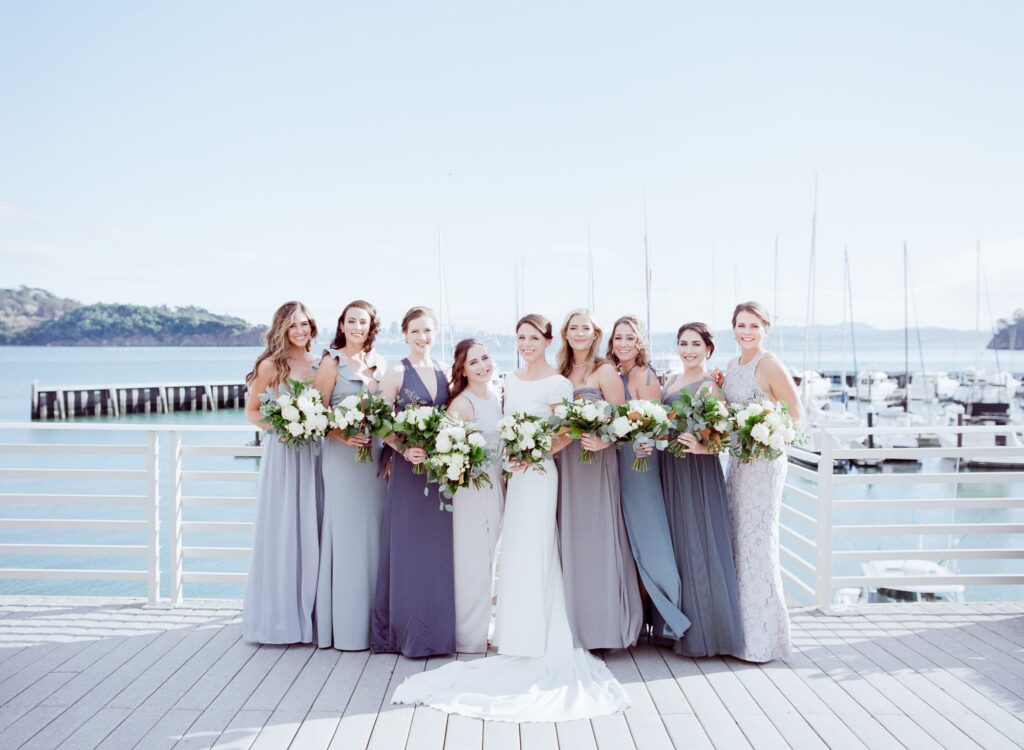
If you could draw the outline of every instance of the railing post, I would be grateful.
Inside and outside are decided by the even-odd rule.
[[[831,608],[833,567],[832,553],[833,531],[832,527],[833,459],[833,440],[826,428],[821,428],[819,434],[821,450],[818,466],[818,503],[816,517],[816,542],[815,589],[817,606],[825,613]]]
[[[160,598],[160,550],[159,465],[159,438],[157,430],[148,430],[147,435],[147,489],[148,531],[149,535],[148,546],[148,594],[150,603],[157,603]]]
[[[182,571],[183,567],[182,548],[182,457],[180,433],[174,430],[170,433],[172,502],[170,538],[170,597],[172,605],[180,605],[182,598]]]

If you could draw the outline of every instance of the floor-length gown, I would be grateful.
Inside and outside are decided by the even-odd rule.
[[[488,398],[484,400],[467,389],[461,393],[474,408],[473,424],[479,429],[487,441],[487,449],[493,452],[495,460],[489,471],[492,486],[476,489],[471,487],[460,489],[453,498],[454,578],[455,584],[456,646],[459,653],[478,653],[487,651],[487,638],[491,620],[493,567],[500,529],[504,495],[497,458],[498,448],[497,423],[501,416],[501,403],[498,394],[489,389]]]
[[[324,510],[317,591],[316,642],[321,647],[332,647],[343,650],[364,650],[370,647],[370,627],[378,573],[380,537],[387,490],[386,484],[377,476],[376,462],[381,444],[377,441],[370,445],[374,462],[369,464],[356,463],[356,448],[332,439],[325,439],[322,453],[324,496]],[[329,402],[333,407],[344,399],[367,389],[360,375],[337,349],[329,349],[327,353],[337,362],[337,379]],[[373,368],[373,375],[378,384],[386,369],[384,358],[372,352],[366,356],[366,368]]]
[[[744,463],[734,458],[730,459],[727,478],[730,497],[734,558],[738,582],[741,619],[746,649],[739,656],[747,661],[764,662],[789,655],[792,651],[789,618],[784,597],[779,555],[779,525],[782,494],[788,463],[784,455],[773,461],[758,459]],[[734,404],[771,398],[757,386],[755,376],[756,368],[766,352],[761,352],[744,366],[735,361],[728,368],[723,388],[727,399]]]
[[[243,614],[243,638],[247,641],[270,644],[309,643],[314,638],[314,611],[319,563],[319,521],[323,492],[318,444],[295,449],[281,442],[272,434],[265,433],[260,466],[254,534],[245,590]],[[278,386],[279,393],[289,392],[288,386]]]
[[[678,457],[666,451],[661,463],[662,483],[678,569],[682,583],[682,609],[692,623],[684,636],[673,643],[675,652],[688,656],[740,655],[744,652],[737,578],[734,566],[728,496],[720,458],[716,455],[688,454]],[[706,378],[682,387],[694,393],[713,380]],[[678,398],[680,390],[665,394],[664,401],[669,405]]]
[[[555,524],[558,479],[555,463],[549,459],[543,462],[543,473],[535,469],[515,473],[509,481],[503,522],[494,638],[500,655],[468,662],[458,661],[408,678],[395,691],[392,702],[426,704],[447,712],[493,720],[550,722],[590,718],[622,710],[630,704],[624,690],[603,663],[583,649],[574,648],[566,611]],[[572,394],[569,382],[557,374],[537,381],[524,381],[511,372],[506,378],[505,413],[527,412],[540,416],[550,415],[550,405]]]
[[[427,483],[425,474],[413,474],[413,465],[396,453],[392,457],[386,507],[382,526],[379,563],[371,638],[371,651],[400,654],[416,657],[451,653],[455,651],[455,609],[452,526],[452,514],[439,509],[439,494],[436,484]],[[435,367],[436,389],[433,400],[419,375],[408,359],[403,359],[404,372],[402,384],[395,403],[396,412],[416,404],[441,406],[447,401],[448,389],[444,374]]]
[[[654,450],[648,458],[649,466],[647,471],[633,470],[635,455],[631,446],[623,446],[618,455],[621,504],[633,556],[642,581],[653,606],[652,615],[655,635],[675,640],[680,638],[691,623],[681,610],[681,582],[676,563],[661,482],[660,451]],[[628,372],[621,374],[627,401],[634,397],[629,393]],[[647,378],[654,377],[652,370],[648,369]]]
[[[619,488],[618,460],[614,448],[593,452],[593,463],[583,464],[578,461],[583,447],[577,439],[558,454],[559,479],[558,516],[560,548],[570,624],[576,645],[586,649],[625,648],[635,644],[643,624],[643,607],[639,589],[637,572],[623,518]],[[601,399],[600,389],[582,386],[574,391],[573,398]]]

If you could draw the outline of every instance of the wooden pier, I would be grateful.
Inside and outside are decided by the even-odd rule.
[[[189,411],[215,411],[219,409],[244,407],[248,389],[245,383],[225,382],[211,382],[198,384],[165,384],[86,386],[40,386],[35,382],[32,387],[31,420],[63,420],[86,416],[119,416],[129,414],[167,413]]]

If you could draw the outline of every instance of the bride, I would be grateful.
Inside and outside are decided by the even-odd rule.
[[[500,656],[466,662],[458,661],[409,677],[396,689],[391,702],[428,705],[447,712],[492,720],[552,722],[595,717],[623,710],[630,704],[625,692],[604,664],[584,649],[574,648],[568,621],[555,526],[558,478],[556,466],[549,456],[542,465],[544,472],[515,465],[508,467],[515,472],[508,484],[503,522],[494,639]],[[516,327],[518,349],[525,366],[506,377],[504,413],[526,412],[545,417],[564,398],[572,398],[572,385],[546,362],[545,352],[552,340],[551,323],[541,315],[531,314],[521,318]]]

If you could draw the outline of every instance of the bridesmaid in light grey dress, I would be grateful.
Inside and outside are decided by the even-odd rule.
[[[621,504],[632,552],[644,588],[653,606],[651,617],[653,635],[674,640],[681,638],[690,623],[681,610],[681,582],[675,559],[662,488],[660,452],[648,446],[640,450],[648,456],[649,467],[647,471],[637,471],[632,468],[637,454],[631,446],[623,446],[618,453]],[[648,363],[648,355],[639,320],[633,316],[623,316],[614,324],[608,346],[607,356],[620,370],[626,399],[661,400],[660,384],[652,367]],[[631,392],[630,383],[632,378],[635,392]]]
[[[643,612],[636,567],[630,548],[620,500],[618,462],[615,450],[595,436],[585,436],[580,440],[574,440],[556,456],[559,473],[558,520],[567,609],[575,644],[586,649],[625,648],[635,644],[642,628]],[[562,329],[563,342],[557,361],[558,370],[574,385],[574,397],[620,404],[624,402],[623,385],[611,363],[596,360],[602,333],[587,310],[574,310],[567,317]],[[581,464],[578,458],[584,447],[593,452],[593,463]]]
[[[247,641],[271,644],[307,643],[312,641],[319,552],[319,521],[322,493],[318,445],[295,450],[267,434],[260,466],[254,534],[245,592],[243,616],[243,638]],[[286,379],[310,382],[314,377],[315,363],[307,354],[317,332],[316,325],[301,302],[288,302],[277,310],[267,334],[267,346],[246,379],[249,389],[245,417],[256,426],[265,427],[260,410],[259,395],[269,389],[274,393],[287,392]]]
[[[343,650],[366,650],[370,644],[370,625],[377,578],[380,535],[387,491],[386,484],[378,477],[376,464],[380,451],[380,442],[360,437],[346,440],[332,433],[324,442],[322,458],[324,493],[324,509],[317,594],[316,642],[321,648],[332,647]],[[365,391],[375,393],[386,370],[385,360],[371,348],[380,326],[374,306],[356,299],[344,309],[340,317],[334,342],[324,354],[315,383],[333,407],[349,396]],[[374,463],[362,464],[356,461],[357,448],[369,443]]]
[[[684,434],[677,439],[689,450],[682,458],[666,452],[662,460],[662,482],[678,567],[682,581],[682,609],[692,623],[683,638],[673,644],[674,651],[686,656],[743,655],[743,640],[737,578],[734,566],[728,497],[720,459],[717,455],[709,455],[694,435]],[[677,339],[685,370],[666,381],[663,401],[670,406],[684,389],[696,394],[705,385],[717,392],[717,387],[705,368],[706,360],[714,349],[710,331],[702,323],[687,323],[678,330]]]
[[[453,499],[453,531],[456,634],[456,650],[461,653],[486,653],[491,620],[493,569],[504,503],[504,495],[498,462],[499,446],[497,423],[502,415],[501,399],[490,383],[493,367],[491,359],[484,345],[473,339],[464,339],[457,344],[454,351],[448,413],[473,424],[481,431],[494,458],[489,473],[492,486],[479,489],[469,487],[458,490]]]

